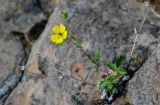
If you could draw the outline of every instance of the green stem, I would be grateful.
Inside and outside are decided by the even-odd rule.
[[[89,59],[92,61],[91,57],[81,48],[80,50],[85,54],[88,58]],[[96,63],[92,63],[95,64],[96,68],[102,71],[103,71],[100,67],[99,69],[99,65]]]

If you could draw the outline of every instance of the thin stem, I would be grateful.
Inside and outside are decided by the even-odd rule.
[[[58,71],[62,76],[63,77],[68,77],[75,80],[80,81],[89,85],[96,86],[95,84],[88,82],[85,80],[81,80],[76,78],[72,76],[67,75],[63,72],[61,70],[57,70],[56,68],[57,73]],[[28,71],[26,71],[27,68],[29,68],[29,66],[33,64],[34,63],[35,63],[35,61],[31,64],[26,67],[25,66],[25,72],[32,74],[36,76],[43,77],[51,77],[58,78],[60,76],[52,76],[45,74],[42,75],[38,74]],[[36,58],[39,60],[40,58],[40,56]],[[48,65],[51,66],[53,65]],[[54,68],[54,70],[55,70],[55,69]]]
[[[58,76],[51,76],[44,74],[42,75],[38,74],[28,71],[26,71],[27,73],[32,74],[39,77],[60,77]]]
[[[134,44],[133,44],[131,52],[130,57],[132,57],[134,49],[135,49],[136,42],[138,38],[140,32],[142,28],[147,17],[150,6],[147,6],[147,9],[145,15],[141,24],[137,33],[136,29],[135,32],[136,36],[134,40]]]
[[[148,14],[150,6],[148,4],[147,8],[144,18],[140,27],[138,31],[139,32],[140,32],[143,26]]]
[[[94,86],[97,86],[95,84],[85,81],[79,79],[72,76],[66,75],[64,75],[75,80],[80,81],[87,84]]]
[[[76,78],[71,76],[62,74],[63,77],[68,77],[75,80],[80,81],[87,84],[94,86],[97,86],[95,84],[82,80]],[[45,74],[41,75],[28,71],[25,71],[36,76],[43,77],[55,77],[53,78],[57,77],[58,78],[60,76],[55,76],[43,75]]]
[[[87,84],[94,86],[97,86],[95,84],[88,82],[85,80],[85,81],[74,77],[72,76],[67,75],[62,72],[59,73],[62,73],[62,77],[68,77],[75,80],[80,81]],[[28,71],[25,71],[36,76],[43,77],[55,77],[53,78],[57,77],[58,78],[60,76],[50,76],[45,74],[41,75]]]
[[[80,50],[92,61],[91,57],[81,48]],[[100,68],[98,67],[100,66],[96,63],[92,63],[95,64],[96,68],[102,71],[104,71]]]
[[[81,50],[88,58],[88,59],[92,61],[91,57],[85,52],[83,48],[80,48],[80,52]],[[99,65],[95,63],[92,64],[96,64],[95,65],[98,70],[104,71],[100,68],[99,69]],[[74,40],[76,43],[74,43],[71,38],[71,41],[74,46],[75,44],[77,43],[80,44],[75,40]],[[68,23],[70,25],[68,26],[74,29],[71,25],[72,24]],[[70,28],[71,34],[73,34],[73,32]]]
[[[130,57],[132,57],[135,46],[137,39],[139,34],[136,32],[136,36],[134,40],[134,44],[133,44],[131,52]]]
[[[129,15],[130,15],[130,18],[132,18],[132,16],[129,5],[128,0],[125,1],[128,3],[126,3]]]

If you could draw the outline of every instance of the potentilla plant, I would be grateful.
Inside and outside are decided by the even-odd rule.
[[[127,72],[124,68],[123,70],[123,66],[122,66],[126,59],[126,55],[120,55],[119,58],[118,56],[114,65],[112,62],[110,62],[106,64],[109,69],[110,70],[105,71],[108,72],[104,74],[102,79],[99,80],[98,84],[98,88],[102,91],[101,98],[102,99],[108,100],[110,103],[113,99],[114,95],[120,94],[124,94],[125,90],[125,82],[129,80],[130,78],[129,74],[128,76],[127,73]]]
[[[97,86],[101,93],[101,99],[107,100],[107,101],[111,102],[113,99],[114,95],[123,93],[123,92],[125,88],[122,84],[126,81],[129,80],[129,76],[128,76],[126,71],[122,66],[126,59],[126,55],[121,55],[118,57],[117,58],[115,64],[111,62],[108,62],[105,67],[109,69],[105,69],[105,71],[101,69],[99,64],[98,64],[101,60],[102,53],[100,49],[97,50],[91,54],[90,55],[85,52],[82,45],[78,42],[74,36],[74,35],[71,35],[69,38],[74,46],[87,56],[91,62],[91,63],[95,64],[95,67],[99,70],[103,71],[104,73],[101,78],[102,79],[98,80]],[[67,27],[63,24],[62,23],[58,25],[54,25],[52,29],[52,35],[50,35],[50,39],[53,43],[58,44],[62,43],[67,37],[68,36],[68,32]],[[62,12],[61,10],[61,17],[65,20],[66,20],[68,16],[67,12],[63,10]],[[69,24],[68,22],[69,26],[72,26]],[[73,34],[71,30],[71,34]]]
[[[101,57],[102,53],[99,48],[98,50],[97,50],[93,53],[89,55],[83,50],[83,46],[79,43],[73,35],[72,30],[69,31],[71,31],[71,35],[69,38],[75,47],[79,49],[83,53],[90,59],[91,63],[95,64],[95,67],[99,70],[103,72],[103,74],[100,80],[98,80],[97,86],[101,93],[101,99],[106,100],[109,102],[112,102],[117,96],[125,94],[125,88],[126,84],[129,80],[131,77],[132,76],[128,73],[127,72],[123,65],[126,61],[126,55],[123,54],[117,57],[115,63],[109,62],[106,65],[106,69],[103,70],[98,63],[101,61]],[[59,24],[61,25],[55,25],[52,30],[52,35],[50,35],[50,38],[53,43],[59,44],[63,42],[67,37],[68,32],[66,26],[63,24]],[[130,57],[126,67],[127,68],[129,64],[133,54],[133,50],[134,51],[137,39],[147,17],[148,12],[151,6],[148,2],[146,5],[146,12],[144,16],[143,20],[137,32],[137,28],[135,28],[135,36],[134,43],[132,47]],[[65,21],[68,17],[68,14],[65,10],[61,11],[61,16]],[[127,6],[131,19],[132,17],[131,12],[127,1]],[[87,84],[95,86],[94,84],[88,82],[82,81],[85,82]],[[69,26],[71,26],[69,22]],[[69,77],[71,77],[70,75]]]

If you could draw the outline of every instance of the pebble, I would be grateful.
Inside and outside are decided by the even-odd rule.
[[[108,94],[106,90],[103,90],[101,94],[101,99],[107,99],[108,101]]]
[[[125,75],[122,79],[122,81],[127,81],[131,78],[130,77],[129,75]]]
[[[108,99],[108,100],[110,103],[113,99],[113,95],[111,95]]]

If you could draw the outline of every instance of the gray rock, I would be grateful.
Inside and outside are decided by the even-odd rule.
[[[19,61],[20,63],[20,57],[21,59],[24,55],[23,45],[21,43],[19,39],[20,38],[9,36],[7,38],[3,32],[0,37],[1,37],[0,42],[1,47],[0,48],[0,73],[1,71],[0,76],[0,81],[2,82],[7,76],[15,71],[15,68],[18,63]]]
[[[130,0],[129,2],[132,13],[133,18],[131,19],[128,13],[125,0],[120,1],[114,0],[93,0],[67,1],[62,1],[57,7],[52,14],[49,19],[45,29],[37,40],[32,47],[28,62],[27,61],[26,75],[28,78],[20,83],[7,100],[5,105],[73,105],[77,104],[90,105],[90,104],[97,105],[108,105],[103,101],[99,102],[100,97],[100,93],[97,87],[91,85],[85,84],[72,78],[62,76],[65,74],[70,75],[77,79],[85,79],[88,73],[89,73],[87,81],[93,84],[96,84],[98,80],[98,75],[100,72],[96,70],[85,55],[73,46],[68,38],[63,44],[58,45],[51,43],[48,37],[52,33],[51,28],[56,24],[65,23],[69,27],[60,17],[61,10],[70,8],[74,8],[71,12],[70,21],[73,26],[72,28],[77,39],[82,45],[85,51],[89,54],[97,49],[102,50],[104,60],[102,61],[107,62],[112,60],[118,55],[124,53],[129,56],[134,36],[133,31],[135,27],[139,26],[141,22],[145,12],[145,7],[134,0]],[[146,62],[141,61],[142,58],[140,56],[140,61],[135,59],[135,63],[139,64],[139,62],[144,64],[139,66],[140,68],[129,82],[127,88],[128,91],[125,97],[119,97],[110,105],[159,105],[159,70],[160,67],[159,64],[160,61],[158,45],[160,40],[160,37],[155,36],[153,33],[153,27],[159,27],[160,25],[159,19],[152,14],[152,12],[149,12],[149,15],[145,23],[141,33],[139,34],[141,39],[147,39],[145,40],[138,40],[137,48],[134,52],[134,56],[140,53],[146,60]],[[38,16],[40,12],[44,5],[36,7],[28,6],[30,3],[30,1],[26,1],[24,5],[26,11],[32,16],[32,9],[34,9],[33,13],[37,13],[36,14],[33,19],[28,20],[28,23],[34,23]],[[25,26],[20,26],[16,29],[20,30],[26,29],[31,26],[23,27]],[[80,93],[73,102],[72,96],[77,93]],[[14,21],[19,21],[27,19],[22,16],[19,20]],[[37,59],[37,54],[39,54],[41,59]],[[51,0],[49,6],[55,1]],[[47,75],[44,79],[43,73]],[[154,51],[155,47],[158,49]],[[37,75],[30,74],[32,73],[37,74]],[[148,39],[151,37],[151,40]],[[21,2],[20,0],[17,1]]]
[[[158,64],[159,60],[157,59],[159,59],[158,55],[156,53],[159,52],[159,46],[155,53],[152,54],[148,59],[146,62],[141,68],[135,75],[131,81],[129,83],[128,87],[129,93],[133,94],[132,98],[132,102],[134,105],[138,104],[136,105],[142,105],[140,104],[147,105],[157,105],[159,104],[158,100],[159,99],[155,97],[158,97],[159,89],[160,89],[159,82],[160,81],[159,74],[159,62]]]
[[[103,90],[101,94],[101,99],[106,100],[104,99],[108,99],[108,93],[105,91],[107,90]]]

